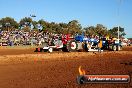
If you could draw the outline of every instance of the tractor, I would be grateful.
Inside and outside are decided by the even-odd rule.
[[[85,52],[92,51],[98,51],[99,49],[98,44],[100,43],[99,40],[102,41],[102,46],[101,51],[106,50],[111,50],[116,51],[121,50],[121,43],[116,42],[119,40],[107,40],[106,38],[102,38],[98,39],[85,37],[84,34],[80,35],[76,35],[75,37],[71,37],[70,34],[66,34],[68,35],[56,36],[52,37],[54,38],[49,38],[49,41],[44,45],[37,48],[36,48],[35,52],[40,52],[44,51],[44,52],[48,51],[49,52],[53,52],[54,49],[56,49],[66,52],[82,51],[87,51]]]
[[[86,35],[85,37],[83,33],[82,35],[79,35],[75,36],[75,40],[77,41],[78,46],[77,50],[82,50],[87,52],[90,51],[98,51],[98,40],[94,38],[88,38]]]
[[[122,49],[121,42],[121,41],[115,38],[114,38],[110,40],[105,40],[106,42],[104,44],[104,49],[106,49],[114,51],[120,51]]]
[[[122,46],[121,45],[121,41],[119,40],[118,42],[118,39],[114,38],[110,40],[111,39],[99,36],[99,38],[95,39],[97,38],[90,38],[86,37],[82,34],[83,35],[79,35],[75,36],[75,40],[77,41],[77,46],[78,44],[77,50],[84,49],[82,50],[89,51],[98,51],[99,47],[98,44],[99,46],[100,42],[101,40],[102,42],[101,46],[102,45],[101,51],[106,50],[118,51],[121,50]]]
[[[61,51],[67,52],[71,52],[76,51],[78,46],[77,45],[77,41],[72,37],[70,37],[70,34],[66,34],[68,35],[64,35],[56,37],[49,39],[48,43],[46,45],[38,47],[39,48],[36,48],[35,52],[40,52],[44,51],[44,52],[48,51],[49,52],[53,52],[54,49],[63,50]]]

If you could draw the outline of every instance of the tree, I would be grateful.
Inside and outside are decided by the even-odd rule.
[[[33,29],[37,29],[36,25],[39,23],[36,21],[32,21]]]
[[[118,27],[114,27],[108,31],[111,37],[119,38],[118,37]],[[120,37],[124,37],[126,35],[124,31],[124,28],[120,27],[119,26],[119,31]]]
[[[107,28],[103,25],[101,24],[97,24],[95,28],[95,35],[102,36],[106,36],[108,32]]]
[[[95,27],[93,26],[89,26],[91,27],[86,27],[82,29],[85,30],[85,34],[90,36],[95,35],[96,35],[95,32]]]
[[[32,23],[32,18],[28,17],[24,17],[26,18],[21,19],[19,23],[21,29],[23,29],[27,31],[30,31]]]
[[[18,29],[19,24],[12,18],[10,17],[4,17],[6,18],[2,18],[0,21],[2,31],[3,30],[9,30],[7,31]]]
[[[92,26],[84,28],[85,29],[82,29],[86,31],[84,32],[90,36],[91,36],[94,35],[92,36],[98,35],[99,36],[103,36],[107,35],[108,31],[106,27],[105,27],[101,24],[97,24],[96,27]]]
[[[67,34],[68,34],[68,24],[66,23],[59,23],[60,31],[59,29],[60,33]]]
[[[49,23],[45,21],[42,19],[37,22],[41,25],[42,25],[43,29],[41,30],[46,30]]]
[[[68,25],[68,33],[73,34],[77,33],[81,33],[82,26],[81,25],[77,20],[73,20],[69,22]]]

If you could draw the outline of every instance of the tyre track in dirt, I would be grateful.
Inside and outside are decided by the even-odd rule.
[[[129,65],[121,64],[122,63],[128,63],[132,62],[132,53],[129,48],[129,51],[123,51],[115,52],[115,51],[99,53],[87,52],[75,52],[65,53],[61,52],[47,53],[37,53],[33,52],[29,49],[21,51],[17,49],[18,50],[15,56],[15,50],[8,50],[8,49],[4,51],[4,52],[8,51],[9,52],[3,55],[1,52],[3,51],[0,51],[0,87],[3,88],[131,88],[132,84],[132,83],[128,84],[90,84],[78,85],[76,82],[76,77],[79,75],[78,68],[80,65],[86,70],[86,74],[128,74],[132,75],[132,65],[127,64]]]

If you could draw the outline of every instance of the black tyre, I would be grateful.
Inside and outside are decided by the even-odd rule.
[[[53,48],[49,48],[48,51],[50,53],[52,53],[53,52]]]
[[[88,50],[87,43],[84,43],[83,48],[84,46],[84,51],[87,52],[88,52]]]
[[[77,43],[75,40],[69,40],[67,43],[66,47],[68,52],[72,52],[77,51],[78,44]]]
[[[116,51],[117,50],[117,46],[115,45],[113,45],[112,48],[113,51]]]
[[[117,51],[120,51],[122,48],[119,44],[117,47]]]
[[[38,48],[36,48],[34,52],[38,52]]]

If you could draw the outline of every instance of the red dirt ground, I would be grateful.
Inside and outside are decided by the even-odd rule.
[[[81,66],[85,69],[87,74],[128,74],[132,77],[132,65],[128,63],[132,63],[132,46],[128,47],[123,48],[123,51],[108,51],[100,53],[86,52],[76,52],[66,53],[62,52],[46,53],[45,52],[41,53],[37,53],[33,52],[35,50],[33,49],[6,49],[0,48],[0,88],[132,88],[132,84],[131,82],[127,84],[87,84],[81,85],[77,84],[76,79],[76,78],[79,74],[78,69],[79,66]],[[125,64],[120,64],[123,63]]]

